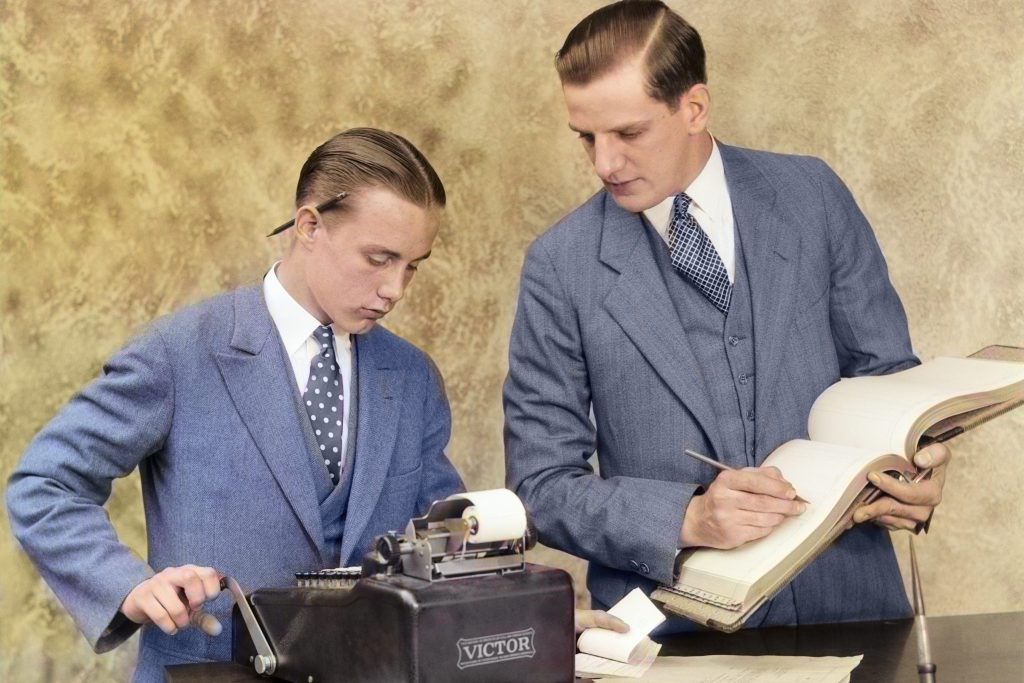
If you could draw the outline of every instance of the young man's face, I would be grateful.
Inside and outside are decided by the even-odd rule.
[[[681,97],[679,107],[674,111],[663,102],[651,98],[645,91],[645,73],[638,59],[631,59],[608,73],[584,85],[563,84],[563,91],[568,110],[570,128],[578,133],[597,174],[607,190],[622,208],[634,212],[643,211],[684,190],[700,171],[707,157],[700,150],[710,148],[704,125],[707,106],[694,106],[690,99],[696,88],[706,95],[704,85],[696,86]]]
[[[309,249],[305,263],[305,279],[314,316],[332,321],[338,330],[351,334],[359,334],[369,331],[379,319],[391,311],[402,297],[419,264],[428,257],[438,229],[439,220],[437,212],[420,207],[385,189],[372,187],[360,190],[345,199],[345,211],[328,211],[321,215],[321,223],[306,240],[296,244],[295,249]]]

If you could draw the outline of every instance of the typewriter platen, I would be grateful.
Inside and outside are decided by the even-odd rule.
[[[532,545],[522,504],[510,491],[498,489],[458,495],[433,504],[425,516],[411,520],[402,536],[394,532],[380,536],[360,569],[341,569],[298,575],[295,588],[257,590],[246,597],[231,579],[228,584],[235,596],[233,658],[237,663],[293,683],[339,683],[343,681],[537,682],[574,680],[573,590],[570,577],[562,570],[527,564],[524,552]]]

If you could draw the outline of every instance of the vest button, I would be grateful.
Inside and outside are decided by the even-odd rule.
[[[740,340],[741,339],[737,336],[733,335],[728,337],[728,343],[732,346],[737,346]]]
[[[749,421],[754,421],[755,417],[755,413],[752,409],[747,412],[746,416]]]
[[[741,374],[739,378],[739,383],[743,385],[747,384],[749,377],[745,374]]]

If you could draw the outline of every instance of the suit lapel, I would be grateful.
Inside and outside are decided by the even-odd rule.
[[[382,346],[383,335],[377,328],[365,334],[354,337],[354,348],[357,355],[358,391],[358,420],[355,462],[341,552],[342,559],[348,557],[363,534],[376,508],[391,461],[396,442],[405,374]]]
[[[603,302],[606,309],[660,377],[698,422],[717,452],[720,447],[719,429],[710,405],[710,399],[703,375],[653,255],[646,246],[645,227],[640,216],[624,210],[606,195],[604,199],[604,219],[601,238],[600,260],[621,275]]]
[[[216,354],[216,361],[236,410],[276,480],[283,494],[319,553],[322,563],[326,556],[323,531],[315,487],[308,461],[307,443],[302,433],[294,398],[294,383],[289,366],[278,342],[273,322],[267,310],[260,286],[238,290],[235,295],[235,317],[232,337],[227,351]],[[259,491],[251,491],[252,496],[264,495]]]
[[[737,229],[746,264],[750,287],[754,331],[756,376],[755,413],[759,416],[757,433],[760,438],[767,426],[771,388],[775,385],[781,361],[781,354],[793,322],[800,237],[776,203],[776,190],[765,176],[740,150],[720,144]]]

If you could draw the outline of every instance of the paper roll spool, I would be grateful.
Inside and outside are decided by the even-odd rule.
[[[525,510],[521,502],[514,493],[506,489],[494,489],[454,495],[450,498],[461,498],[469,500],[472,504],[463,511],[462,518],[467,520],[474,519],[476,523],[475,531],[470,533],[469,541],[475,543],[483,543],[521,538],[525,534],[527,522]]]

